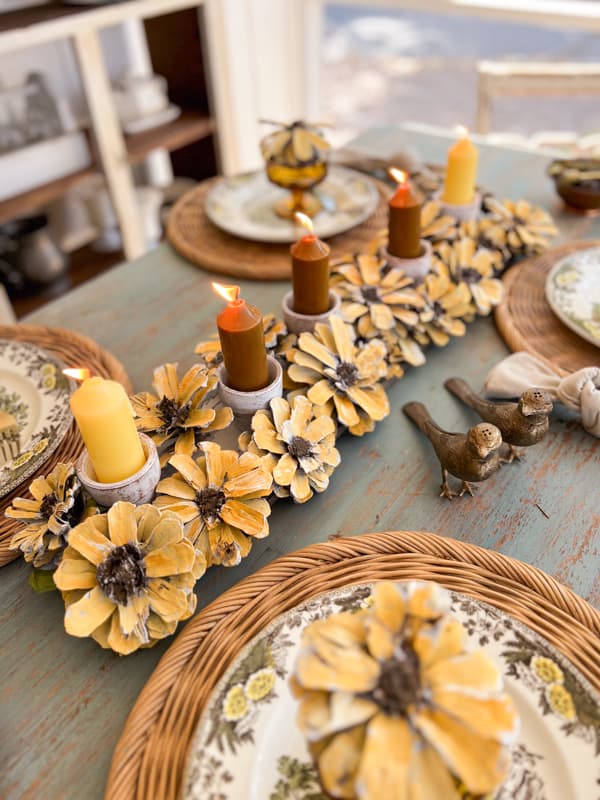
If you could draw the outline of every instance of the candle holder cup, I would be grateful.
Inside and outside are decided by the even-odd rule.
[[[282,308],[284,320],[287,328],[289,332],[297,334],[304,332],[312,332],[317,323],[327,323],[329,319],[332,315],[339,315],[341,310],[341,301],[339,295],[330,289],[329,294],[329,300],[330,306],[328,310],[322,314],[310,315],[302,314],[293,310],[293,291],[288,292],[284,297],[282,301]]]
[[[139,433],[140,440],[146,457],[146,461],[139,471],[127,478],[117,482],[103,483],[98,481],[87,448],[82,452],[76,464],[76,470],[79,480],[93,499],[102,507],[109,507],[119,501],[127,501],[136,505],[140,505],[151,501],[160,478],[161,471],[159,459],[155,444],[146,434]]]
[[[457,205],[446,203],[443,199],[443,189],[441,189],[434,195],[434,199],[439,202],[444,212],[453,217],[460,222],[469,222],[479,218],[481,211],[481,193],[477,191],[474,194],[473,199],[470,203]]]
[[[421,239],[421,253],[418,257],[412,258],[403,258],[390,254],[386,247],[382,247],[382,254],[388,265],[393,269],[400,270],[415,281],[421,281],[431,269],[432,259],[432,248],[431,243],[427,240]]]
[[[275,357],[268,355],[267,360],[268,372],[270,383],[263,388],[252,391],[241,391],[234,389],[227,384],[227,372],[224,365],[220,366],[218,371],[219,385],[219,393],[223,404],[231,408],[238,423],[245,427],[256,411],[268,407],[271,400],[283,396],[283,371],[281,365]]]

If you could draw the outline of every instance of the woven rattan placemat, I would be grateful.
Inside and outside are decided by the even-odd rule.
[[[131,385],[124,367],[114,356],[87,337],[67,329],[21,324],[13,326],[0,326],[0,339],[13,339],[34,344],[42,348],[58,358],[68,367],[87,367],[96,375],[118,381],[124,385],[127,391],[131,393]],[[61,444],[46,462],[20,486],[0,500],[0,567],[16,559],[18,553],[9,549],[9,544],[14,532],[22,525],[17,521],[4,517],[4,512],[16,496],[25,495],[28,486],[37,476],[49,473],[59,462],[74,461],[84,447],[74,421]]]
[[[289,279],[291,274],[290,244],[261,243],[238,238],[219,229],[209,220],[204,211],[204,202],[207,194],[219,178],[211,178],[203,182],[181,197],[170,212],[166,234],[169,241],[180,254],[196,265],[208,271],[246,279],[267,280]],[[377,209],[365,222],[346,232],[327,239],[334,258],[350,252],[359,252],[365,249],[376,233],[387,225],[388,206],[387,201],[391,193],[385,183],[371,178],[377,187],[380,197]]]
[[[545,297],[545,284],[548,273],[558,260],[575,251],[600,245],[599,241],[580,241],[561,246],[525,260],[509,270],[502,279],[505,287],[505,298],[495,312],[495,319],[499,332],[512,352],[524,350],[547,361],[562,373],[567,374],[584,367],[600,365],[600,349],[578,336],[561,322],[551,309]]]
[[[227,591],[192,620],[161,660],[134,706],[113,756],[106,795],[109,800],[175,799],[178,795],[190,742],[200,715],[220,677],[243,646],[276,616],[322,592],[352,584],[385,579],[434,579],[450,589],[481,600],[507,612],[552,643],[600,690],[600,664],[597,657],[600,614],[567,588],[539,570],[499,553],[425,532],[392,532],[369,534],[313,545],[277,560]]]

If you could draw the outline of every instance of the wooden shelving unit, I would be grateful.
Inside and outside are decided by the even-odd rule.
[[[153,151],[159,148],[173,151],[211,135],[215,130],[215,124],[211,117],[192,111],[183,111],[180,117],[172,122],[140,133],[125,136],[125,140],[129,163],[134,164],[141,162]]]
[[[79,171],[55,180],[29,191],[4,200],[0,202],[0,224],[28,214],[49,203],[84,181],[94,174],[94,167],[90,166]]]

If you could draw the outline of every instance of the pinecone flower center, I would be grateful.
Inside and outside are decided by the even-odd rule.
[[[187,406],[179,406],[175,399],[163,396],[157,406],[157,410],[160,416],[163,421],[163,425],[165,432],[171,431],[181,426],[185,421],[188,415],[189,410]]]
[[[398,654],[382,663],[378,684],[372,693],[373,699],[387,715],[406,716],[408,708],[418,701],[421,686],[418,657],[412,647],[405,645],[400,650]]]
[[[205,522],[212,523],[217,519],[221,510],[227,499],[225,493],[219,489],[208,487],[197,492],[195,501],[201,517]]]
[[[341,362],[336,371],[336,376],[342,390],[346,390],[356,384],[358,380],[358,369],[354,364],[347,362]]]
[[[380,299],[378,287],[368,286],[362,289],[362,293],[364,300],[368,303],[377,303]]]
[[[54,513],[56,507],[58,503],[58,499],[57,495],[53,492],[45,495],[42,500],[40,504],[40,513],[45,519],[49,519]]]
[[[288,446],[288,451],[290,455],[297,459],[304,458],[308,458],[313,456],[313,452],[311,443],[305,439],[299,436],[294,436]]]
[[[470,267],[460,267],[458,271],[458,277],[459,281],[463,281],[468,284],[477,283],[481,281],[482,277],[481,273],[477,269]]]
[[[432,305],[432,309],[435,320],[442,318],[445,314],[445,310],[443,306],[440,302],[436,300]]]
[[[97,570],[97,583],[105,595],[114,602],[120,605],[127,605],[132,598],[139,596],[143,593],[147,582],[145,564],[142,554],[137,544],[129,542],[123,545],[114,548],[104,561],[99,564]]]

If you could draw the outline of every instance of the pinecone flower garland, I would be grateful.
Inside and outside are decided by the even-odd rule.
[[[204,442],[199,446],[203,454],[195,460],[190,455],[173,455],[168,462],[176,470],[175,474],[160,481],[154,503],[159,508],[174,511],[185,525],[186,535],[193,544],[198,555],[212,565],[236,566],[250,551],[253,538],[263,538],[269,535],[268,517],[271,509],[266,497],[271,493],[273,478],[258,456],[250,452],[242,453],[222,449],[215,443]]]
[[[465,651],[467,635],[463,626],[449,615],[450,599],[448,593],[436,584],[419,582],[379,583],[374,587],[371,605],[355,613],[345,612],[311,623],[304,631],[291,688],[300,702],[297,721],[315,760],[325,792],[335,798],[374,800],[396,797],[417,798],[423,800],[459,800],[459,784],[477,796],[494,791],[505,778],[509,767],[508,747],[515,739],[520,725],[512,700],[502,689],[502,675],[483,650]]]
[[[212,432],[226,428],[233,421],[233,411],[227,407],[216,409],[206,404],[218,382],[215,372],[201,365],[193,365],[179,382],[177,374],[177,364],[168,363],[157,368],[154,372],[153,387],[157,395],[145,392],[134,395],[131,400],[136,417],[137,428],[150,436],[158,447],[162,447],[161,466],[165,464],[172,449],[177,454],[191,455],[196,451],[198,443]]]
[[[193,591],[196,578],[192,573],[195,557],[194,548],[184,535],[182,523],[175,513],[160,511],[152,505],[135,506],[127,502],[116,502],[107,513],[91,517],[70,532],[68,547],[54,576],[55,585],[62,591],[66,609],[64,624],[68,634],[78,637],[92,637],[104,648],[110,648],[124,656],[142,647],[148,647],[174,632],[178,622],[191,616],[196,607],[196,597]]]
[[[25,526],[14,534],[9,547],[21,551],[26,561],[31,562],[35,568],[48,567],[59,558],[67,543],[70,532],[76,526],[88,515],[97,511],[94,506],[86,508],[81,485],[72,464],[59,463],[48,476],[36,478],[30,485],[29,489],[32,499],[17,497],[5,512],[6,516],[23,522]]]
[[[413,281],[400,271],[390,269],[384,260],[374,255],[366,254],[358,254],[347,260],[335,263],[332,268],[332,284],[342,299],[342,315],[345,321],[355,325],[358,335],[365,339],[370,339],[394,328],[398,322],[410,327],[416,325],[419,319],[417,310],[423,308],[425,303],[422,297],[414,288]]]
[[[352,434],[359,436],[374,429],[375,423],[385,418],[390,410],[388,398],[380,381],[387,376],[386,349],[381,339],[372,339],[360,349],[353,340],[352,329],[340,318],[332,315],[328,325],[320,323],[316,325],[314,333],[303,333],[299,336],[297,349],[290,350],[288,357],[292,362],[288,370],[290,378],[298,384],[309,386],[306,392],[309,401],[320,407],[333,400],[336,416],[340,423],[348,427]]]
[[[431,341],[438,346],[446,346],[451,336],[463,336],[467,330],[463,319],[473,315],[474,310],[469,289],[465,283],[456,284],[451,281],[448,268],[442,263],[438,261],[437,265],[438,271],[428,273],[419,289],[427,301],[427,305],[420,315],[420,325]]]
[[[322,492],[327,489],[331,475],[340,462],[340,455],[335,446],[336,424],[330,416],[320,413],[305,396],[299,395],[288,401],[281,398],[272,399],[269,410],[256,411],[252,420],[252,431],[241,435],[240,446],[258,455],[273,474],[275,494],[279,497],[287,497],[291,495],[296,502],[303,503],[309,500],[315,492]]]
[[[487,215],[481,220],[481,227],[488,241],[492,242],[499,249],[504,251],[508,250],[512,255],[532,255],[543,251],[548,248],[550,239],[556,236],[558,232],[550,215],[540,207],[533,206],[525,200],[514,201],[506,200],[502,202],[488,194],[482,202]]]
[[[492,308],[501,302],[503,295],[503,287],[501,282],[494,277],[495,271],[501,266],[502,260],[499,252],[480,247],[475,239],[464,237],[453,243],[447,242],[441,242],[436,246],[435,251],[439,259],[447,266],[452,281],[459,285],[466,286],[475,305],[478,314],[487,315],[491,312]],[[438,272],[443,273],[443,265],[436,264],[435,268]]]

